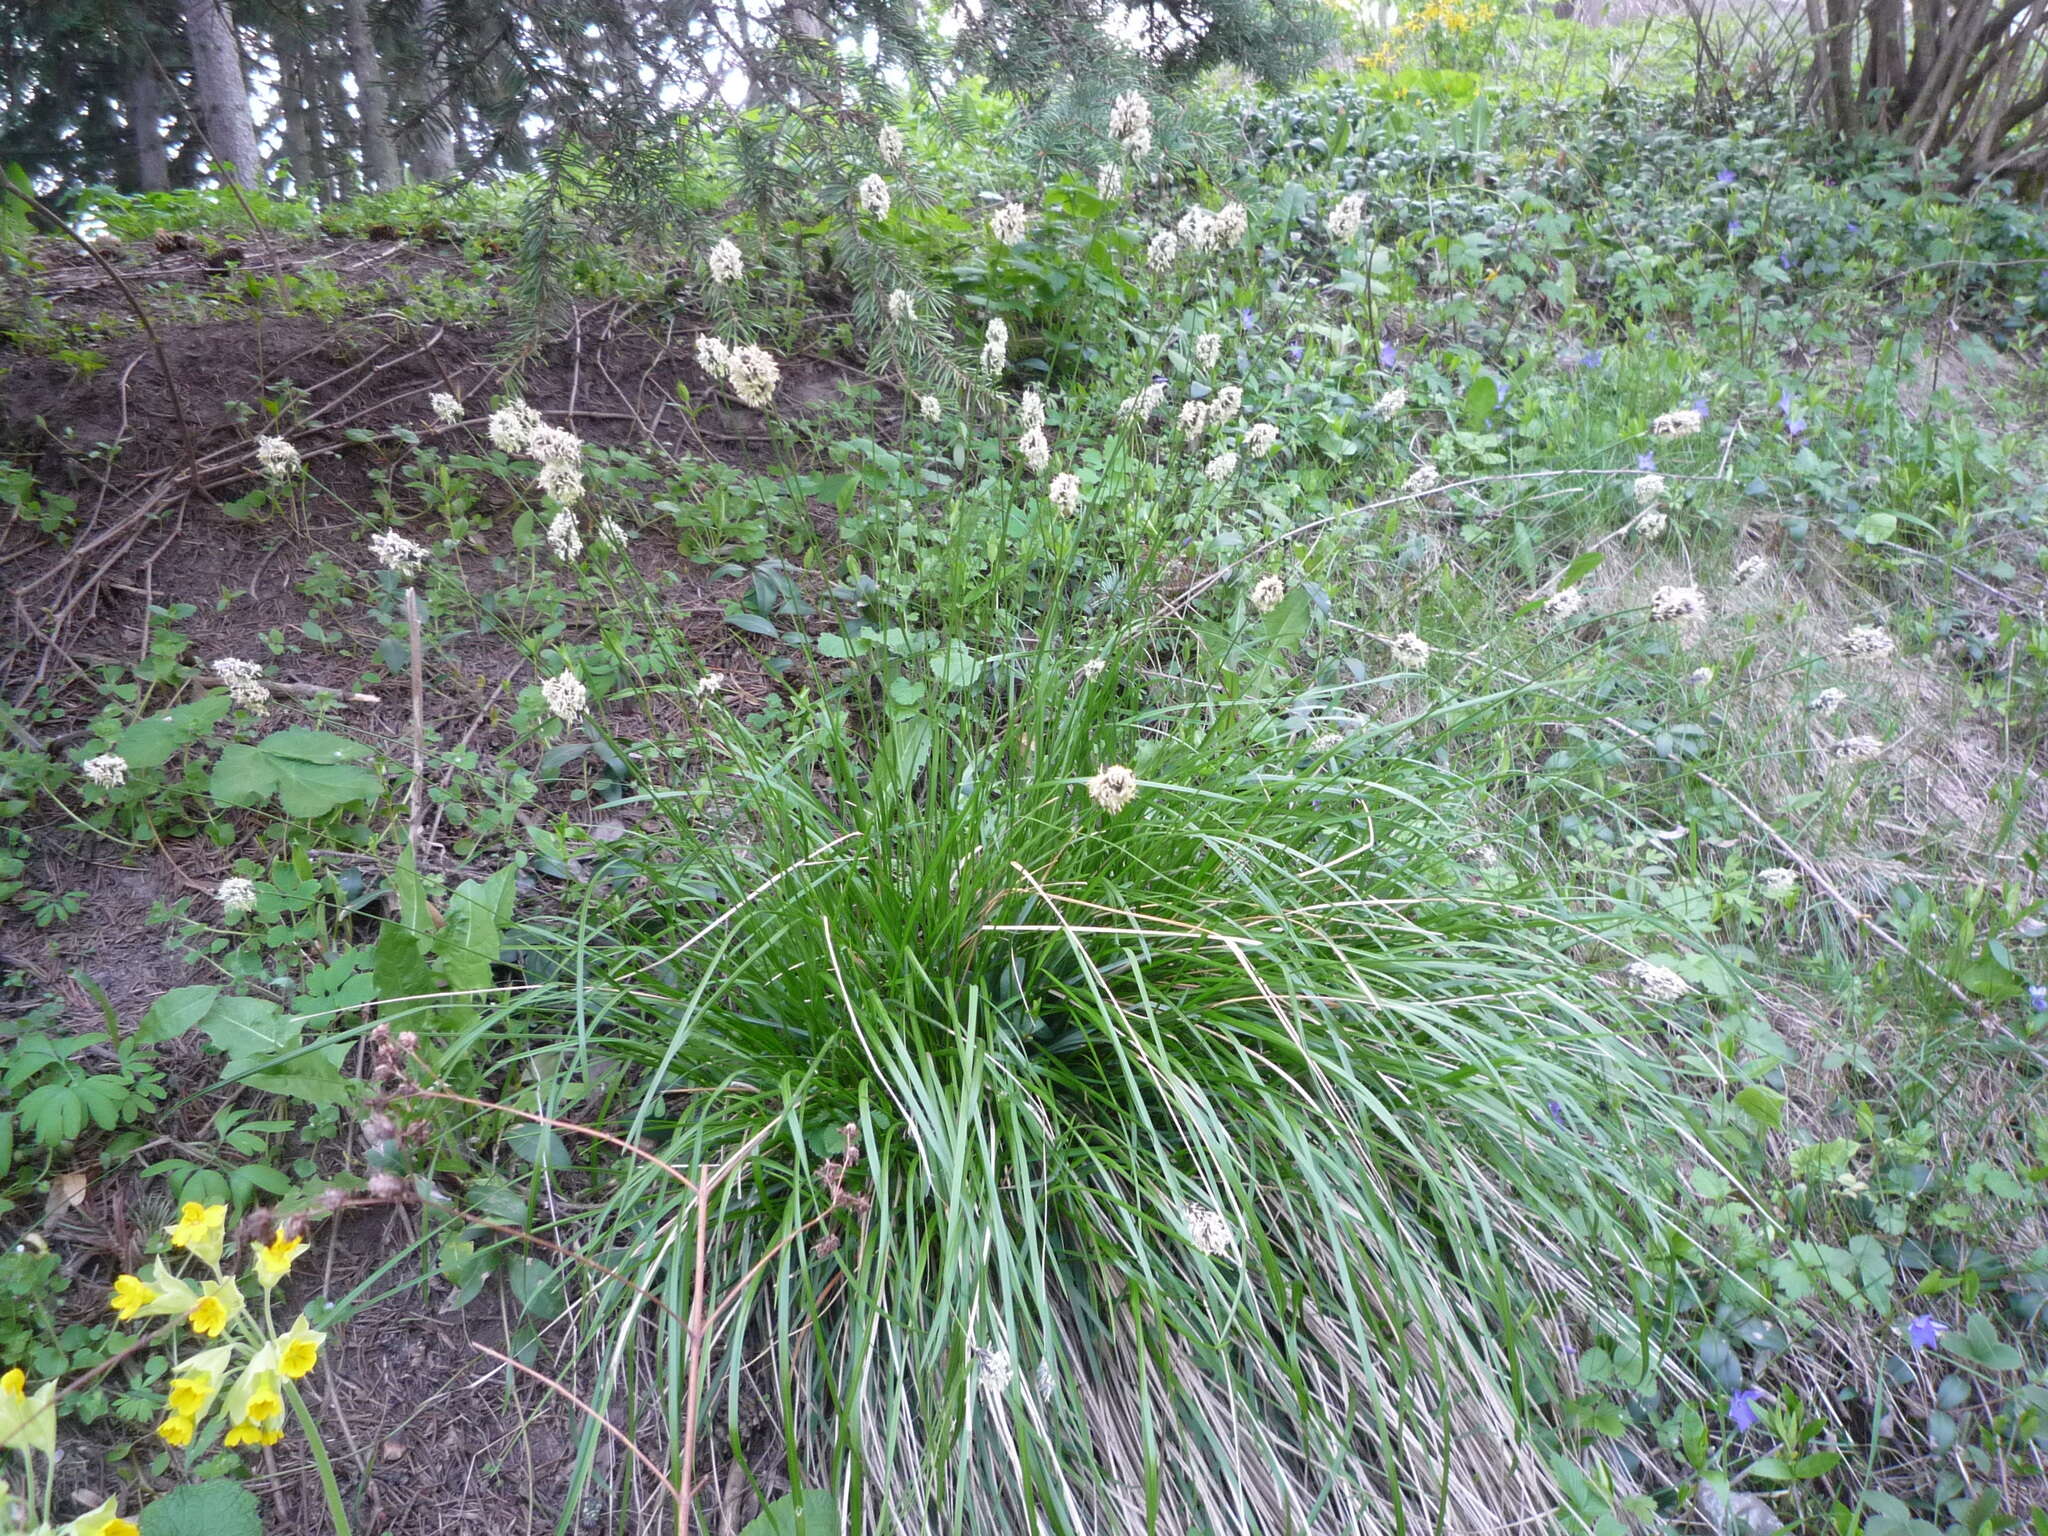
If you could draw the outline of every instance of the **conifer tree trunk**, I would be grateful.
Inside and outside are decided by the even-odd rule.
[[[366,178],[373,189],[381,190],[399,185],[403,180],[392,123],[390,95],[369,22],[367,0],[344,0],[344,25],[351,69],[354,75]]]
[[[160,88],[148,60],[142,59],[131,63],[126,103],[135,158],[136,186],[145,193],[169,189],[169,167],[161,131],[162,101]]]
[[[250,105],[228,0],[181,0],[193,70],[194,90],[200,122],[216,172],[240,187],[255,189],[261,169]]]
[[[421,115],[414,165],[420,180],[440,180],[452,175],[455,165],[453,130],[456,105],[440,39],[445,0],[420,0],[417,17],[420,64],[414,97]]]

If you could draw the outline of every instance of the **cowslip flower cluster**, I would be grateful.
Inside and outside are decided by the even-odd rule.
[[[1180,430],[1190,438],[1199,437],[1209,423],[1210,409],[1206,401],[1190,400],[1183,403],[1179,409],[1177,419]]]
[[[702,333],[697,336],[694,343],[694,354],[699,367],[707,374],[717,379],[724,379],[731,367],[731,349],[719,338],[708,333]]]
[[[885,164],[893,167],[902,164],[906,153],[906,144],[902,132],[894,124],[884,124],[879,131],[877,142],[878,153]]]
[[[1120,418],[1149,418],[1164,403],[1168,390],[1165,380],[1156,380],[1137,393],[1123,398],[1119,405],[1118,412]]]
[[[1232,384],[1220,387],[1210,404],[1209,418],[1211,425],[1223,425],[1235,420],[1242,409],[1243,389],[1238,385]]]
[[[564,563],[572,562],[581,557],[585,547],[573,513],[565,509],[556,514],[546,528],[546,540],[555,558]]]
[[[1148,241],[1146,260],[1148,268],[1156,274],[1164,274],[1172,268],[1179,256],[1179,241],[1173,231],[1161,228]]]
[[[372,535],[369,541],[370,553],[382,567],[408,580],[418,574],[428,557],[429,551],[424,547],[393,530],[386,529]]]
[[[171,1372],[163,1417],[155,1432],[169,1447],[191,1447],[200,1424],[219,1402],[227,1422],[223,1446],[270,1446],[282,1439],[287,1390],[314,1370],[326,1334],[312,1328],[304,1312],[282,1333],[271,1324],[271,1296],[308,1244],[295,1222],[274,1228],[269,1243],[251,1243],[248,1262],[239,1276],[230,1278],[222,1269],[226,1206],[188,1201],[166,1232],[171,1248],[189,1253],[211,1276],[197,1284],[175,1273],[160,1257],[145,1275],[120,1274],[108,1302],[120,1323],[156,1317],[181,1317],[198,1337],[219,1343],[179,1360]],[[243,1285],[253,1279],[263,1301],[260,1317],[248,1306]]]
[[[1430,645],[1413,632],[1403,632],[1387,643],[1390,657],[1397,665],[1410,670],[1419,670],[1427,666],[1433,653]]]
[[[887,219],[891,206],[891,194],[886,180],[878,174],[869,174],[860,183],[857,190],[857,196],[860,206],[876,219]]]
[[[779,366],[773,357],[762,348],[748,343],[732,350],[728,379],[735,392],[744,404],[758,410],[765,410],[770,404],[780,381]]]
[[[1126,766],[1112,764],[1101,769],[1086,781],[1087,792],[1097,807],[1109,814],[1118,814],[1135,800],[1139,787],[1139,781],[1133,770]]]
[[[1203,474],[1211,483],[1221,483],[1229,478],[1236,472],[1239,462],[1239,456],[1236,451],[1226,449],[1213,457],[1205,464]]]
[[[303,466],[302,456],[297,448],[282,437],[260,434],[256,440],[256,461],[261,474],[274,481],[282,481],[297,473]]]
[[[707,259],[709,274],[714,284],[722,285],[739,281],[744,274],[744,257],[740,248],[731,238],[722,238],[712,246]]]
[[[1640,476],[1632,484],[1632,494],[1637,506],[1647,508],[1656,505],[1666,494],[1667,482],[1661,474],[1652,472]]]
[[[919,414],[928,422],[936,424],[943,419],[943,407],[937,396],[930,394],[921,394],[917,401]]]
[[[1226,204],[1214,214],[1215,231],[1219,244],[1227,246],[1239,243],[1249,231],[1249,213],[1242,203],[1233,201]]]
[[[1651,435],[1661,437],[1682,437],[1698,434],[1704,426],[1704,414],[1697,409],[1685,408],[1665,413],[1655,418],[1651,426]]]
[[[1041,429],[1046,425],[1046,416],[1043,398],[1035,387],[1027,387],[1020,398],[1017,407],[1018,424],[1022,430]]]
[[[1204,332],[1197,336],[1194,343],[1193,350],[1197,364],[1204,369],[1214,369],[1218,364],[1221,356],[1222,338],[1220,334],[1213,332]]]
[[[1001,207],[990,217],[989,228],[994,238],[1006,246],[1015,246],[1024,239],[1028,230],[1029,217],[1023,205],[1017,202],[1008,202]]]
[[[271,691],[260,681],[262,670],[260,663],[231,657],[214,660],[212,669],[218,679],[226,688],[234,704],[259,716],[267,714]]]
[[[0,1451],[17,1451],[28,1464],[33,1479],[33,1457],[38,1453],[46,1460],[46,1475],[42,1481],[47,1516],[47,1499],[54,1485],[54,1464],[56,1460],[56,1380],[47,1381],[32,1393],[28,1391],[24,1370],[17,1367],[0,1374]],[[116,1498],[109,1497],[92,1509],[53,1529],[46,1519],[25,1536],[141,1536],[138,1524],[118,1516]],[[11,1533],[18,1528],[13,1516],[27,1514],[26,1508],[14,1507],[7,1482],[0,1478],[0,1519]]]
[[[1042,427],[1034,426],[1026,430],[1018,441],[1017,452],[1033,474],[1043,473],[1049,463],[1050,449]]]
[[[1188,250],[1198,254],[1206,254],[1218,249],[1222,243],[1217,217],[1205,208],[1195,205],[1186,209],[1174,228],[1177,237]]]
[[[80,766],[88,781],[103,788],[114,788],[124,785],[129,766],[126,760],[118,754],[106,753],[87,760]]]

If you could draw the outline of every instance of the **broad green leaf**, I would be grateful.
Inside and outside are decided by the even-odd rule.
[[[509,919],[516,871],[508,864],[483,881],[465,880],[450,896],[445,925],[431,940],[435,956],[450,987],[458,991],[475,991],[490,988],[493,968],[501,953],[503,924]]]
[[[359,767],[341,764],[321,765],[286,758],[276,760],[278,801],[286,815],[311,818],[324,815],[346,804],[372,799],[380,792],[381,782],[375,773]]]
[[[370,755],[372,749],[367,745],[336,734],[303,727],[295,727],[273,733],[258,744],[260,750],[272,757],[313,764],[332,764],[352,762]]]
[[[930,658],[929,664],[935,677],[948,688],[959,689],[972,686],[981,676],[981,664],[960,640],[955,639]]]
[[[1560,591],[1573,586],[1604,564],[1605,554],[1599,551],[1586,551],[1575,557],[1567,566],[1559,578],[1557,585]]]
[[[225,691],[211,692],[194,701],[137,721],[116,740],[113,750],[135,770],[162,766],[178,751],[204,738],[231,707],[231,698]]]
[[[199,1022],[211,1042],[232,1060],[258,1058],[297,1045],[302,1027],[275,1002],[249,997],[225,997],[218,999]]]
[[[174,989],[158,998],[144,1015],[134,1036],[137,1045],[153,1045],[179,1038],[200,1022],[214,1007],[221,994],[218,986],[196,985]]]
[[[317,1105],[339,1104],[348,1101],[351,1093],[339,1067],[347,1049],[343,1043],[291,1054],[287,1059],[239,1076],[239,1081],[275,1094]]]
[[[411,931],[397,923],[386,923],[379,936],[373,973],[378,997],[393,1006],[382,1010],[387,1023],[431,1005],[420,1002],[401,1003],[396,1000],[430,997],[437,991],[433,974],[422,952],[419,940]]]
[[[837,1536],[841,1528],[835,1504],[830,1494],[820,1490],[803,1490],[784,1496],[763,1507],[759,1514],[740,1531],[740,1536]]]
[[[1782,1127],[1785,1095],[1761,1085],[1750,1085],[1736,1094],[1734,1102],[1752,1119],[1767,1129],[1775,1130]]]
[[[1461,406],[1461,421],[1466,430],[1475,431],[1481,428],[1499,403],[1499,387],[1491,375],[1479,374],[1468,387]]]
[[[235,743],[226,748],[216,762],[209,781],[209,794],[217,804],[234,807],[253,807],[261,804],[275,792],[278,780],[274,764],[254,747]]]
[[[223,1479],[181,1485],[143,1509],[139,1521],[141,1536],[264,1536],[256,1497],[245,1485]]]

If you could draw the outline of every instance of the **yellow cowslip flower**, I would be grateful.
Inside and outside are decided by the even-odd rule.
[[[145,1307],[159,1299],[161,1293],[136,1276],[124,1274],[117,1277],[109,1303],[118,1320],[125,1323],[133,1320]]]
[[[267,1446],[281,1440],[284,1409],[279,1372],[280,1340],[273,1339],[256,1352],[225,1399],[225,1409],[231,1424],[223,1440],[227,1447],[249,1444]]]
[[[157,1426],[155,1432],[165,1444],[181,1449],[191,1446],[196,1427],[193,1417],[174,1413]]]
[[[276,1445],[282,1438],[282,1428],[264,1429],[245,1421],[231,1425],[223,1439],[224,1447],[231,1448],[244,1444],[267,1446]]]
[[[0,1450],[40,1451],[47,1456],[54,1456],[56,1417],[54,1403],[55,1381],[48,1382],[34,1394],[27,1393],[25,1374],[19,1367],[0,1374]]]
[[[224,1240],[226,1204],[203,1206],[197,1202],[184,1202],[179,1220],[165,1229],[172,1245],[191,1252],[210,1267],[217,1270]]]
[[[324,1343],[325,1333],[310,1328],[305,1314],[301,1313],[290,1329],[276,1341],[278,1350],[278,1369],[287,1379],[298,1380],[307,1375],[317,1365],[319,1348]]]
[[[241,1309],[241,1297],[235,1287],[224,1282],[213,1282],[205,1287],[185,1316],[194,1330],[203,1337],[218,1338],[227,1324]]]
[[[73,1536],[139,1536],[139,1530],[136,1524],[117,1516],[115,1499],[109,1498],[98,1508],[74,1520],[68,1528]]]
[[[172,1417],[186,1419],[194,1424],[206,1414],[218,1392],[224,1371],[232,1358],[232,1346],[224,1346],[192,1356],[172,1380],[167,1395],[167,1410]]]
[[[251,1251],[259,1284],[266,1291],[272,1289],[289,1271],[298,1253],[308,1245],[303,1237],[287,1238],[281,1230],[276,1232],[271,1244],[254,1246]]]

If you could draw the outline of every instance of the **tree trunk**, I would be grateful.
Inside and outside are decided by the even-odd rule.
[[[248,190],[257,187],[260,163],[250,106],[228,0],[182,0],[200,127],[217,174]]]
[[[312,200],[317,194],[317,171],[314,160],[313,143],[314,128],[307,107],[301,58],[297,46],[281,39],[279,49],[281,67],[279,88],[284,150],[294,191],[300,197]]]
[[[348,110],[347,94],[342,82],[342,66],[338,55],[330,55],[321,60],[317,80],[321,110],[318,119],[324,126],[324,139],[337,200],[352,197],[359,191],[356,162],[349,150],[350,142],[356,137]]]
[[[368,19],[367,0],[344,0],[345,36],[357,89],[356,93],[366,176],[373,189],[384,190],[401,184],[402,176],[391,119],[390,95]]]
[[[419,56],[421,60],[413,96],[420,115],[414,164],[419,179],[432,181],[450,177],[455,169],[453,126],[455,119],[454,91],[441,42],[445,0],[420,0],[417,16]]]
[[[161,130],[162,100],[159,85],[148,61],[144,59],[131,62],[126,103],[136,164],[136,185],[143,192],[166,191],[169,187],[169,167]]]

